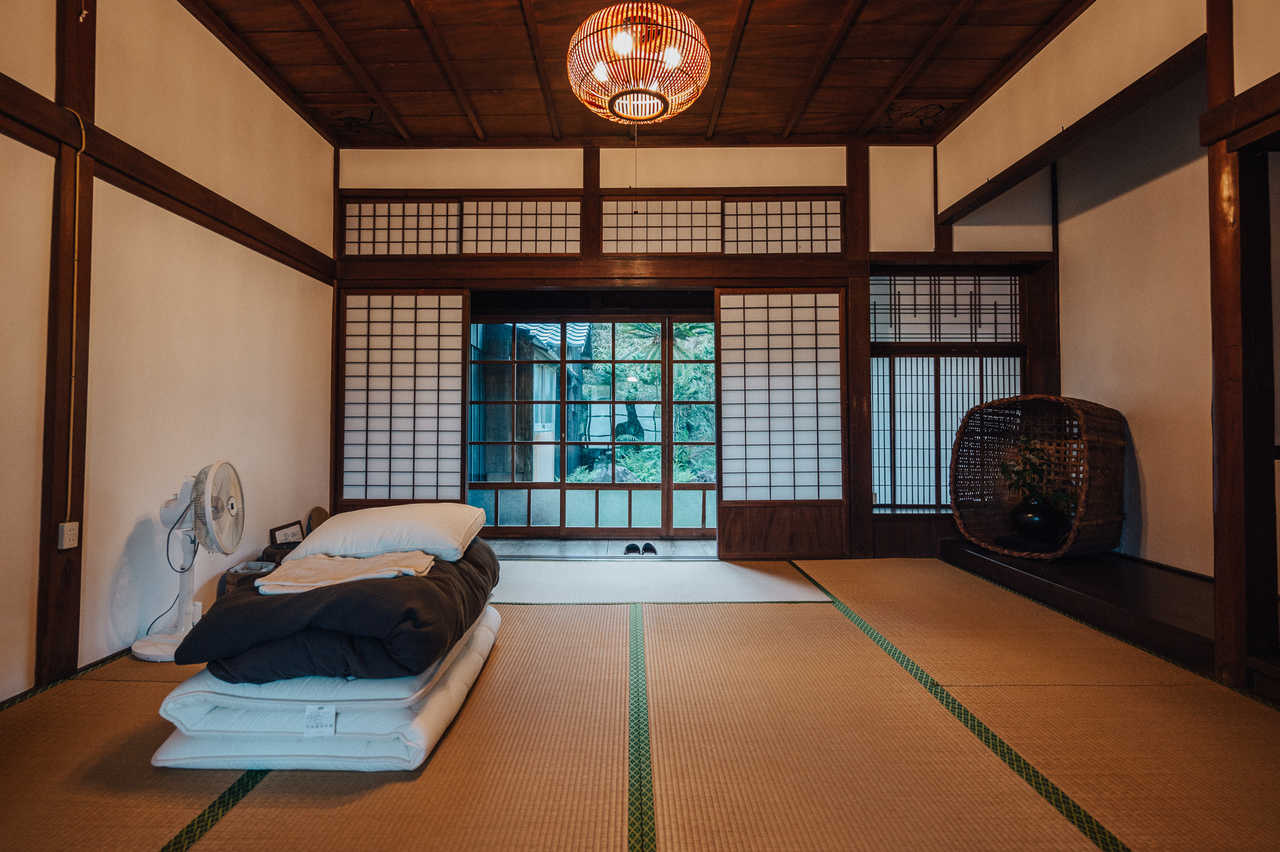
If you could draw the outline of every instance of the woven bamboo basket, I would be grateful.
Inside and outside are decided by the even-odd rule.
[[[1023,395],[982,404],[970,410],[961,422],[953,448],[950,482],[954,518],[961,533],[975,544],[990,551],[1016,557],[1051,560],[1070,555],[1094,554],[1110,551],[1118,544],[1124,522],[1123,503],[1126,438],[1124,416],[1110,408],[1084,400],[1046,395]],[[1048,463],[1048,488],[1070,494],[1069,529],[1056,546],[1049,544],[1041,548],[1018,534],[1010,514],[1021,498],[1010,490],[1001,474],[1001,464],[1016,456],[1024,434],[1042,451]]]

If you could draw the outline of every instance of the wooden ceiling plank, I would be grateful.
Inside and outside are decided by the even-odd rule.
[[[325,40],[361,86],[375,101],[401,136],[406,141],[410,139],[410,133],[398,113],[372,78],[313,0],[294,0],[310,19]]]
[[[714,136],[719,116],[727,95],[742,39],[753,2],[753,0],[739,0],[729,46],[725,55],[723,79],[714,100],[705,136],[707,140]]]
[[[905,88],[913,82],[924,67],[951,35],[976,4],[976,0],[961,0],[918,52],[907,67],[888,90],[876,106],[859,127],[858,133],[863,134],[870,130],[881,118]]]
[[[426,37],[436,62],[451,88],[460,108],[466,116],[477,138],[481,141],[485,141],[485,131],[453,65],[443,40],[426,7],[425,0],[406,0]],[[539,67],[539,79],[543,74]]]
[[[837,54],[851,29],[867,5],[867,0],[846,0],[841,15],[832,29],[818,61],[803,86],[798,90],[792,111],[787,121],[782,134],[783,138],[789,137],[799,123],[810,101],[822,83],[827,71]]]
[[[551,132],[554,139],[559,140],[561,136],[560,122],[546,73],[540,38],[538,32],[537,20],[534,13],[532,0],[521,0],[521,9],[528,41],[533,58]]]

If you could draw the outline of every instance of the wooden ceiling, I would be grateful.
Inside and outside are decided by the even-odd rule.
[[[455,146],[462,145],[627,144],[629,130],[593,115],[573,97],[564,74],[566,45],[580,22],[608,0],[179,0],[293,107],[342,146]],[[640,131],[641,144],[763,144],[827,142],[858,134],[885,141],[934,142],[1090,4],[1088,0],[686,0],[673,3],[701,25],[712,50],[712,73],[706,92],[683,115]]]

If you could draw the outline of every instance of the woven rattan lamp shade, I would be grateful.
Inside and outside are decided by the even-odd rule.
[[[619,124],[647,124],[659,122],[685,111],[700,95],[709,81],[710,51],[704,34],[691,18],[676,9],[653,2],[633,2],[614,5],[596,12],[583,22],[571,39],[567,57],[567,70],[571,88],[580,101],[595,113]]]

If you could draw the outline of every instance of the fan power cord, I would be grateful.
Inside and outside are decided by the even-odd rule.
[[[188,572],[193,568],[195,559],[198,552],[198,543],[194,552],[190,563],[180,569],[173,565],[171,557],[171,538],[178,526],[192,509],[195,504],[192,500],[169,528],[166,538],[166,560],[171,570],[178,575]],[[179,589],[170,605],[155,618],[149,625],[144,635],[149,635],[157,622],[171,611],[179,600],[181,593]]]

